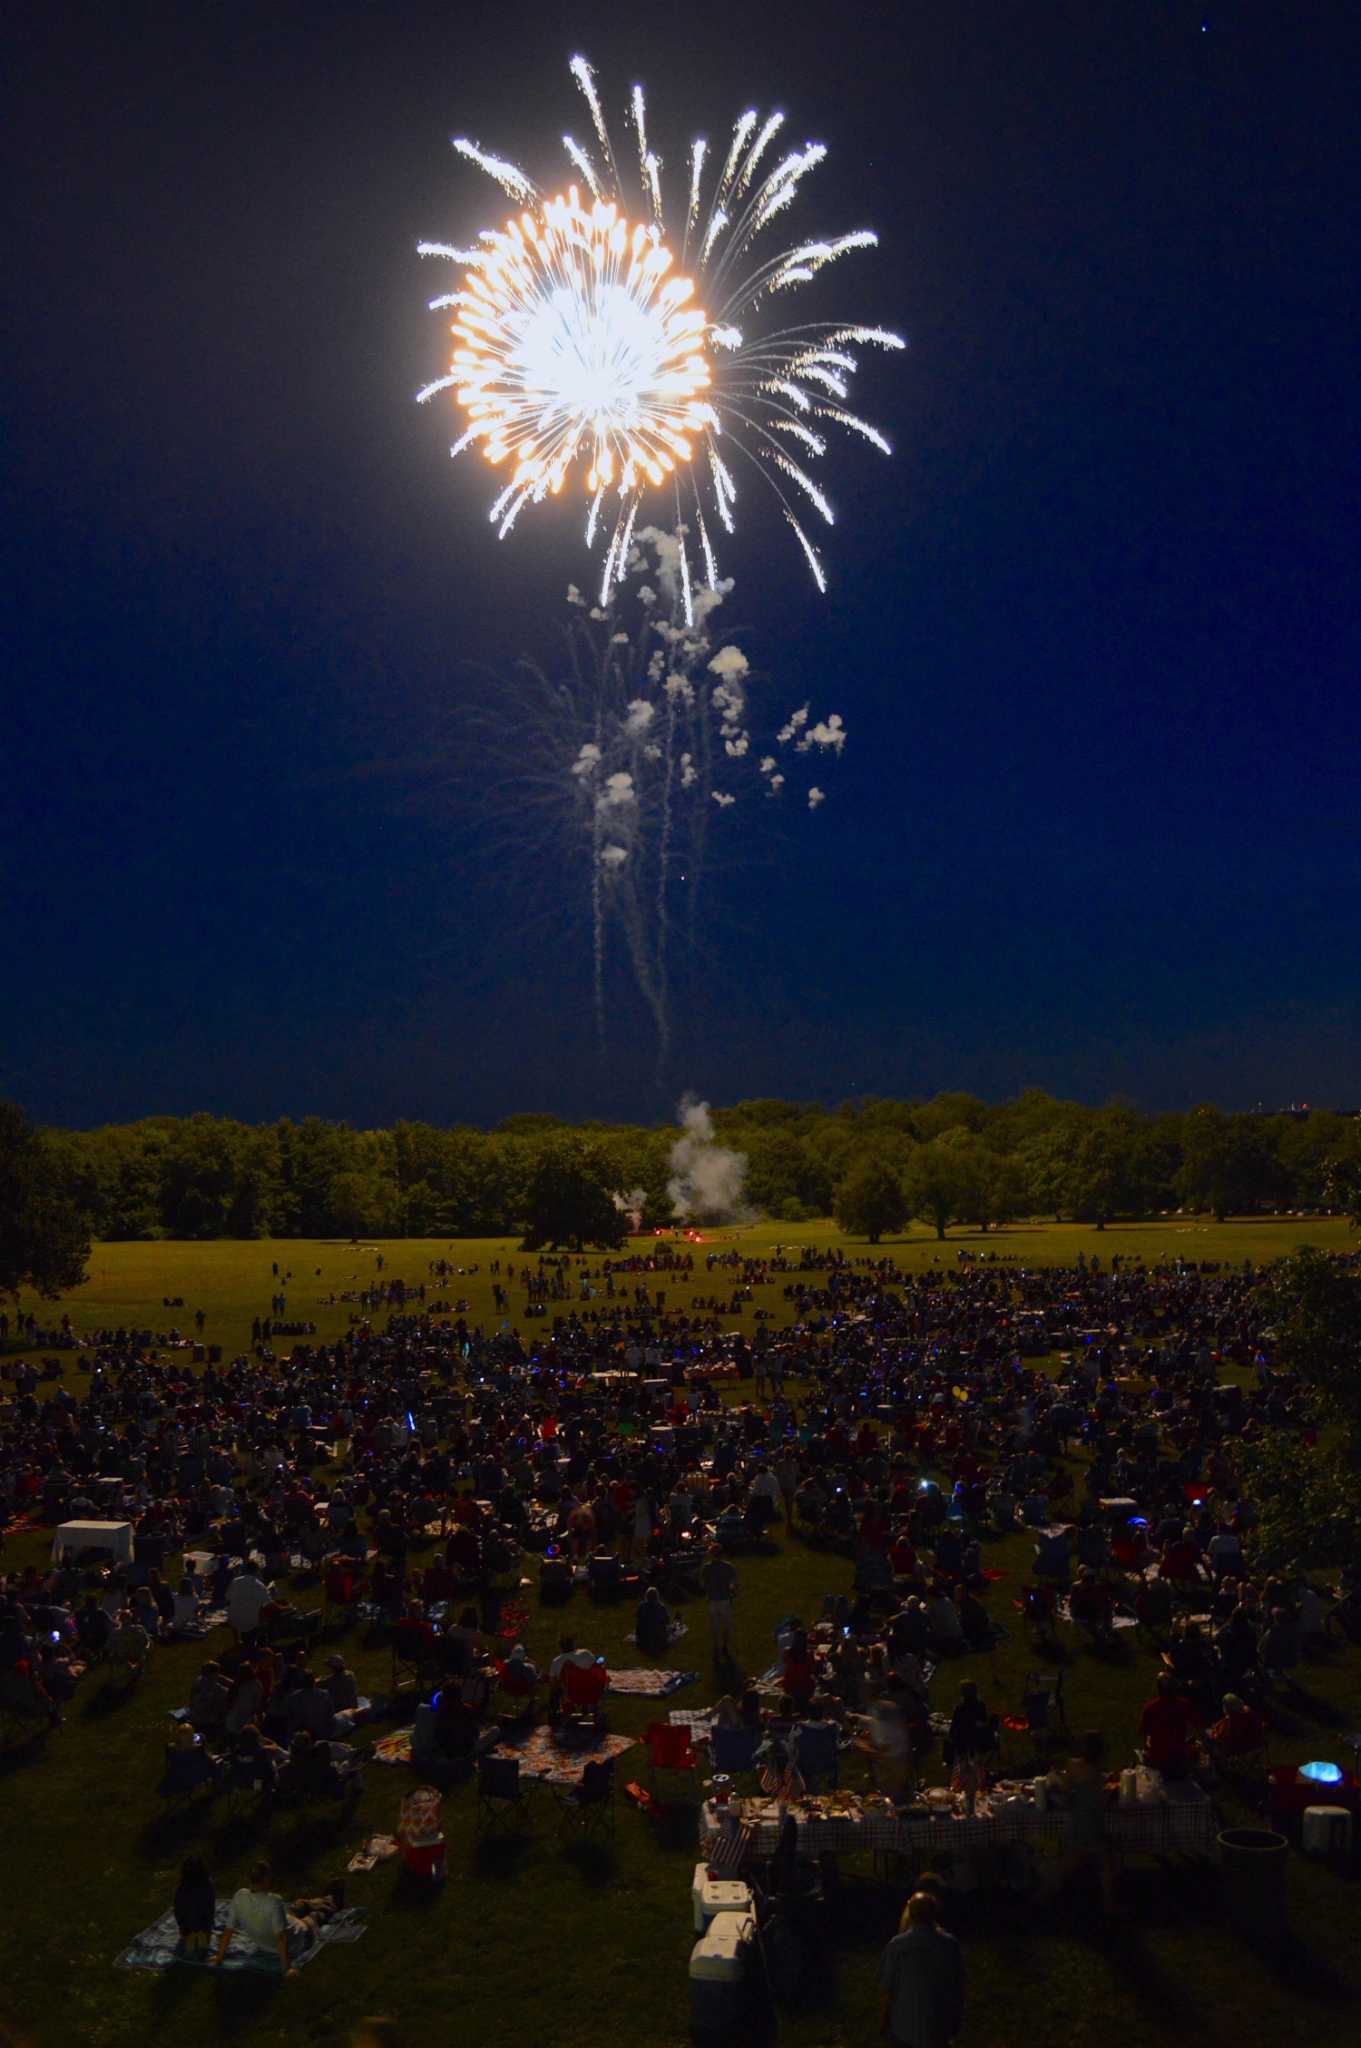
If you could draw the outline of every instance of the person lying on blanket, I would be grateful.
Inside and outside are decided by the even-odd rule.
[[[342,1908],[344,1885],[334,1885],[324,1897],[296,1900],[290,1907],[270,1889],[272,1874],[269,1863],[262,1861],[252,1867],[249,1884],[233,1895],[215,1954],[209,1959],[212,1966],[222,1965],[235,1933],[248,1945],[259,1952],[277,1951],[281,1969],[287,1978],[294,1978],[298,1971],[289,1962],[289,1936],[312,1936]]]

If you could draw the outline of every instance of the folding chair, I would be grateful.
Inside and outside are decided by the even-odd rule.
[[[839,1783],[839,1731],[833,1722],[799,1722],[794,1729],[791,1745],[791,1758],[809,1791],[818,1790],[818,1782],[825,1778],[834,1789]]]
[[[658,1788],[659,1775],[664,1772],[675,1773],[682,1781],[694,1780],[697,1770],[697,1761],[693,1748],[690,1729],[687,1725],[653,1721],[643,1732],[648,1749],[654,1790]]]
[[[531,1829],[532,1821],[521,1784],[519,1758],[484,1755],[477,1759],[478,1790],[476,1827],[479,1834],[485,1829]]]
[[[562,1832],[585,1836],[613,1832],[615,1815],[614,1784],[614,1758],[587,1760],[579,1785],[555,1790],[560,1809],[560,1827]]]
[[[493,1662],[497,1677],[497,1692],[507,1703],[507,1711],[498,1715],[501,1720],[527,1724],[535,1717],[537,1680],[526,1677],[517,1666],[497,1657]]]
[[[756,1751],[761,1740],[761,1730],[743,1727],[732,1728],[715,1725],[711,1728],[709,1740],[710,1759],[713,1771],[730,1777],[754,1770]]]
[[[391,1684],[394,1695],[400,1691],[403,1678],[408,1677],[414,1680],[418,1688],[422,1687],[427,1676],[433,1672],[435,1664],[435,1645],[427,1626],[417,1621],[402,1619],[394,1625],[392,1633],[392,1663]]]

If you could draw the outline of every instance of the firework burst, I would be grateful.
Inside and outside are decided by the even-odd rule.
[[[603,540],[602,605],[624,576],[639,510],[649,493],[669,492],[679,539],[678,586],[686,624],[693,622],[695,584],[719,585],[715,535],[734,530],[738,491],[733,468],[749,467],[772,490],[820,589],[826,589],[821,558],[805,527],[805,503],[829,526],[835,511],[807,465],[824,457],[831,427],[890,452],[883,433],[846,406],[862,349],[901,349],[901,338],[874,325],[819,322],[785,326],[770,311],[841,258],[877,245],[869,229],[768,249],[768,230],[795,201],[803,181],[827,155],[813,142],[770,159],[784,116],[743,113],[721,158],[700,137],[691,146],[682,204],[669,229],[661,161],[648,144],[644,91],[635,86],[629,112],[638,150],[627,180],[621,173],[589,64],[577,57],[570,67],[591,112],[595,153],[568,135],[562,144],[578,181],[548,198],[522,170],[463,137],[453,145],[522,207],[501,229],[484,229],[470,248],[423,242],[420,252],[460,266],[458,286],[431,303],[452,315],[449,369],[420,392],[421,402],[451,391],[466,423],[452,453],[475,447],[506,477],[488,515],[504,536],[523,509],[578,483],[587,497],[586,541]],[[690,563],[686,533],[698,544],[699,561]]]

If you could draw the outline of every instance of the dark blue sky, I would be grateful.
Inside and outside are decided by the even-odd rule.
[[[0,848],[6,907],[0,1086],[41,1118],[86,1123],[158,1110],[484,1119],[518,1108],[659,1114],[681,1081],[716,1097],[1045,1087],[1095,1098],[1121,1088],[1149,1106],[1361,1095],[1358,608],[1359,44],[1353,5],[1204,9],[1170,0],[1011,5],[796,9],[281,5],[30,8],[10,47],[6,631]],[[818,601],[784,532],[753,503],[729,560],[748,651],[790,692],[841,709],[852,735],[825,810],[726,858],[684,1003],[675,1071],[656,1084],[644,1019],[620,986],[610,1059],[593,1054],[587,946],[556,862],[504,866],[460,719],[467,660],[502,665],[545,640],[567,577],[583,572],[576,510],[494,541],[477,466],[448,463],[446,426],[409,402],[439,361],[418,237],[466,235],[497,207],[447,142],[466,130],[546,175],[578,110],[564,66],[583,47],[616,106],[639,76],[661,130],[717,132],[748,101],[776,104],[833,150],[802,217],[810,230],[873,223],[884,239],[834,307],[901,327],[911,352],[875,368],[866,407],[890,427],[897,457],[839,456],[829,598]]]

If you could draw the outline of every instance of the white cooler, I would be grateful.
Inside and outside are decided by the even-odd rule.
[[[746,1973],[748,1948],[755,1938],[755,1920],[749,1912],[719,1911],[692,1951],[689,1970],[692,2031],[698,2036],[727,2043],[743,2037],[747,1997]]]
[[[694,1928],[697,1935],[703,1935],[717,1915],[728,1913],[751,1913],[753,1901],[750,1887],[742,1880],[710,1875],[708,1864],[701,1862],[695,1865],[692,1893]]]
[[[1302,1848],[1309,1854],[1346,1856],[1350,1854],[1352,1834],[1352,1818],[1348,1809],[1326,1806],[1313,1806],[1305,1809],[1302,1819]]]

